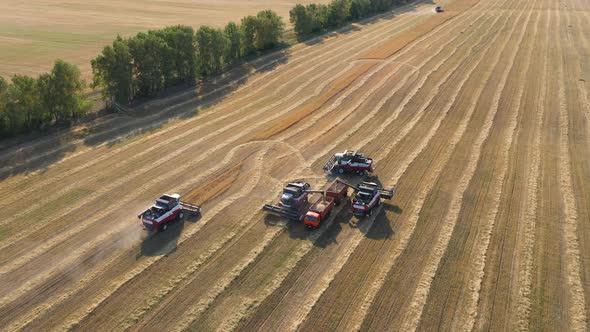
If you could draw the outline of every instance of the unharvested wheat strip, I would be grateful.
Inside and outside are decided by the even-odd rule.
[[[254,309],[254,304],[261,302],[261,298],[257,298],[250,301],[241,305],[240,307],[249,308],[243,312],[233,315],[226,320],[223,324],[227,326],[235,326],[240,319],[244,317]],[[335,266],[333,270],[325,280],[329,284],[333,277],[340,269],[344,265],[345,261],[349,255],[342,256],[343,261],[341,265]],[[280,285],[280,282],[276,282],[270,289],[265,289],[262,295],[262,299],[269,295],[276,288]],[[317,300],[314,296],[305,306],[306,309],[309,310]],[[322,292],[316,292],[318,299]],[[356,243],[353,238],[349,241],[354,244]],[[300,322],[295,322],[294,325],[299,325]],[[302,250],[297,250],[298,253],[302,252]],[[297,263],[295,261],[292,267]],[[353,246],[352,249],[353,249],[357,246]],[[286,277],[287,273],[283,276]]]
[[[503,188],[504,181],[508,168],[510,153],[509,153],[513,143],[513,139],[517,134],[517,126],[525,85],[524,79],[518,86],[517,98],[512,118],[510,120],[504,139],[504,144],[499,157],[502,161],[502,164],[499,176],[494,178],[491,191],[493,195],[491,202],[491,210],[486,214],[481,238],[478,240],[475,253],[467,283],[467,289],[471,294],[467,296],[463,311],[464,315],[459,317],[459,323],[460,329],[467,330],[472,330],[474,325],[477,314],[477,308],[484,271],[486,259],[490,241],[498,211]],[[530,61],[534,47],[534,41],[530,48],[525,60],[524,73],[529,73]],[[534,29],[532,36],[537,36],[540,15],[537,13]],[[450,241],[451,231],[448,235]]]
[[[587,320],[585,304],[585,297],[581,277],[580,259],[581,259],[577,234],[577,212],[574,195],[571,173],[571,164],[568,140],[569,129],[568,110],[567,102],[565,98],[564,62],[565,60],[562,53],[562,47],[561,38],[557,38],[557,49],[562,61],[559,62],[558,71],[559,88],[558,92],[559,100],[559,131],[560,135],[559,152],[560,190],[562,202],[564,209],[563,241],[565,242],[565,251],[566,255],[565,264],[566,276],[569,295],[569,325],[571,329],[578,331],[587,331]]]
[[[259,103],[270,98],[287,86],[291,81],[311,72],[328,62],[333,64],[321,72],[325,73],[361,53],[365,51],[365,47],[360,47],[360,50],[349,57],[341,60],[336,63],[326,54],[327,60],[320,62],[304,71],[299,73],[294,77],[277,87],[272,94],[268,94],[264,97],[237,109],[229,113],[216,118],[211,121],[184,131],[180,134],[172,136],[155,144],[117,165],[117,167],[121,167],[150,153],[159,149],[167,144],[200,131],[204,128],[211,126],[250,107],[254,104]],[[3,204],[10,206],[12,202],[16,202],[20,198],[35,192],[45,185],[51,184],[87,168],[103,160],[107,160],[120,152],[125,151],[131,147],[148,139],[153,139],[156,135],[152,135],[148,137],[124,146],[109,152],[84,164],[65,172],[59,176],[52,177],[46,181],[41,181],[26,189],[18,192],[21,194],[9,196]],[[79,186],[81,182],[76,182],[51,195],[46,195],[41,199],[30,205],[24,210],[20,210],[17,214],[0,222],[0,225],[7,224],[26,214],[43,206],[56,197],[64,194],[73,188]],[[290,69],[271,80],[262,86],[239,100],[243,99],[264,90],[274,82],[280,79],[292,70]],[[172,130],[176,130],[178,126],[184,126],[193,122],[193,120],[176,125],[173,125],[157,134],[157,136],[164,135]],[[329,54],[334,53],[344,48],[351,48],[347,43],[330,51]],[[373,40],[384,37],[381,35],[377,35],[365,41],[365,45],[370,45]],[[91,179],[95,178],[101,173],[97,173],[91,178],[85,178],[82,182],[86,182]],[[221,107],[222,109],[227,108],[237,101],[233,101]],[[310,85],[314,80],[307,80],[303,87]],[[295,95],[293,93],[281,100]],[[259,111],[269,110],[268,107]],[[294,70],[300,66],[295,66]],[[199,121],[204,121],[200,117]]]
[[[196,101],[193,99],[168,107],[147,118],[155,121],[150,121],[149,127],[156,127],[162,124],[164,121],[157,121],[157,118],[162,114],[172,109],[176,109],[192,102]],[[71,145],[72,144],[79,144],[93,136],[106,134],[103,132],[99,132],[69,144],[31,158],[27,162],[33,161],[54,153]],[[243,76],[234,81],[234,82],[198,97],[200,99],[205,98],[231,86],[240,81],[252,75],[252,73]],[[264,89],[264,86],[269,86],[270,82],[257,90],[230,102],[226,106],[228,107],[239,101],[250,97],[255,93]],[[406,16],[397,23],[396,28],[399,33],[400,28],[399,24],[405,23],[421,13],[419,12],[414,14],[410,14]],[[188,122],[183,122],[183,123],[171,126],[157,134],[159,136],[174,130],[178,126],[184,125]],[[83,150],[61,159],[58,163],[61,163],[88,151],[90,150]],[[309,55],[322,51],[324,49],[318,49],[290,62],[291,64],[301,59],[306,60]],[[254,79],[249,85],[254,84],[258,81],[263,79],[272,74],[270,72],[262,74]],[[384,25],[374,31],[368,32],[370,34],[392,27]],[[345,48],[347,44],[343,44],[335,49],[331,49],[328,53],[333,53],[342,48]],[[122,137],[118,137],[103,143],[93,148],[95,148],[108,144],[112,141],[118,140]],[[277,60],[261,66],[259,70],[274,64],[280,60]],[[216,97],[216,99],[201,106],[199,108],[212,104],[213,104],[221,99]],[[8,171],[15,167],[7,166],[4,168],[0,169],[0,173]],[[118,127],[114,128],[110,127],[106,132],[114,131],[120,128]],[[189,121],[190,122],[199,120],[203,120],[202,117],[198,117]],[[376,36],[374,37],[368,39],[373,40],[384,37],[382,36]],[[131,121],[136,122],[140,121],[145,122],[146,118],[135,120]],[[243,87],[234,92],[235,94],[247,87]],[[276,81],[279,77],[275,77],[272,81]],[[356,44],[352,42],[349,44],[359,45],[357,41]],[[304,64],[300,64],[295,67],[299,67]],[[182,114],[189,114],[186,111]],[[206,116],[212,115],[209,112]],[[126,126],[132,122],[124,124]],[[188,112],[194,112],[192,110]]]
[[[293,318],[289,328],[291,330],[296,329],[305,319],[319,298],[327,288],[331,282],[344,265],[359,244],[363,237],[361,233],[355,232],[351,238],[346,240],[352,244],[338,259],[336,264],[331,267],[323,278],[314,282],[315,290],[311,295],[307,296],[304,304],[298,307],[297,314],[292,314]],[[461,89],[466,80],[463,80],[459,85],[455,95],[446,106],[444,113],[448,113],[448,110],[454,102],[456,95]],[[438,127],[433,127],[434,130],[431,130],[431,134],[426,137],[423,142],[429,141],[434,135]],[[368,229],[370,229],[374,220],[374,218],[370,222],[363,225]],[[409,165],[411,162],[406,161],[405,165]],[[472,70],[476,68],[476,64]],[[409,159],[413,158],[411,155]],[[473,44],[479,44],[477,42]],[[480,61],[484,58],[482,57]]]
[[[468,186],[475,173],[480,159],[482,146],[489,136],[498,109],[497,98],[494,102],[494,105],[486,118],[483,130],[474,145],[470,159],[467,168],[459,182],[456,190],[453,194],[449,209],[445,217],[441,231],[433,250],[433,254],[429,259],[416,289],[414,299],[411,304],[412,312],[410,320],[406,322],[404,329],[409,330],[416,330],[431,287],[432,281],[441,260],[447,248],[461,209],[463,197]],[[514,113],[506,139],[510,145],[505,146],[503,150],[503,155],[507,155],[510,147],[513,133],[518,117],[518,112]],[[472,329],[472,325],[462,320],[457,328],[461,330],[468,331]],[[496,190],[498,201],[504,176],[506,169],[500,176]],[[478,257],[475,264],[482,265],[485,258]],[[500,86],[498,91],[503,92],[506,81],[505,80]],[[488,214],[490,220],[495,219],[495,213],[491,212]],[[523,29],[518,46],[522,41],[526,29]],[[483,239],[483,243],[484,252],[487,247],[487,243]],[[508,68],[512,68],[515,59],[513,58]],[[524,26],[528,26],[530,14]],[[471,312],[468,312],[469,317],[471,318]],[[491,230],[485,230],[486,233]]]
[[[524,234],[525,240],[523,248],[522,258],[520,262],[518,279],[516,307],[511,320],[514,322],[513,326],[513,330],[525,331],[528,330],[528,322],[532,305],[531,298],[533,259],[533,252],[534,248],[537,216],[540,166],[541,154],[541,133],[544,126],[543,119],[546,111],[545,104],[547,93],[547,85],[546,85],[548,66],[548,55],[547,50],[543,62],[540,81],[542,82],[541,87],[537,101],[537,114],[535,122],[535,129],[531,165],[527,182],[527,191],[526,210],[524,216]],[[548,18],[546,31],[549,31],[550,21]]]
[[[416,201],[412,209],[408,222],[410,228],[406,233],[401,235],[399,246],[395,249],[390,260],[379,270],[377,277],[363,301],[354,319],[357,322],[353,329],[359,329],[364,319],[373,300],[382,286],[390,269],[392,268],[396,261],[407,245],[415,228],[421,210],[428,194],[429,194],[433,186],[428,186],[417,196]],[[427,183],[434,183],[442,171],[452,153],[451,148],[445,153],[444,162],[434,169],[432,174],[428,178]],[[397,181],[405,172],[410,164],[404,163],[403,171],[397,172],[391,181]],[[422,151],[424,146],[413,153],[414,157]],[[509,35],[512,35],[517,25],[514,25]],[[454,141],[458,139],[456,135],[450,143],[456,145]],[[509,39],[507,39],[501,49],[504,50]],[[464,132],[464,129],[459,128],[459,133]],[[494,60],[497,64],[498,59]],[[413,314],[418,316],[419,319],[419,314]]]

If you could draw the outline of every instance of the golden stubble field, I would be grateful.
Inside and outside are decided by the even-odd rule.
[[[296,3],[327,2],[327,0],[276,1],[268,0],[180,0],[176,1],[158,0],[115,0],[93,1],[76,0],[72,1],[42,0],[19,1],[15,0],[2,0],[0,4],[0,75],[7,77],[17,74],[37,75],[50,69],[55,59],[60,58],[80,66],[85,78],[90,79],[91,74],[90,61],[94,57],[119,34],[126,36],[150,29],[179,24],[191,25],[196,28],[202,25],[222,27],[231,20],[238,22],[242,17],[255,14],[261,9],[271,9],[283,16],[285,23],[289,24],[288,12]]]
[[[1,150],[0,176],[0,327],[4,330],[298,330],[549,330],[554,331],[587,330],[590,301],[590,101],[589,96],[590,4],[582,0],[455,0],[445,15],[435,15],[431,3],[416,3],[311,45],[296,45],[285,54],[273,53],[248,65],[256,72],[246,77],[237,68],[197,95],[192,90],[151,104],[150,115],[108,116],[74,132],[59,134]],[[313,232],[259,210],[262,204],[275,200],[284,182],[303,178],[318,187],[329,180],[320,167],[333,152],[356,148],[376,160],[375,180],[398,189],[394,199],[382,205],[371,217],[354,223],[345,204],[319,229]],[[146,238],[135,216],[163,192],[178,192],[203,207],[203,218],[177,223],[165,232]]]

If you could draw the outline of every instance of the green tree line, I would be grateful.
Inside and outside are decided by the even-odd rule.
[[[73,119],[83,116],[90,105],[83,96],[84,82],[77,67],[62,60],[57,60],[50,72],[40,75],[37,79],[24,75],[17,75],[13,76],[10,83],[0,76],[0,137],[7,137],[44,128],[54,123],[66,123]]]
[[[196,32],[189,26],[175,26],[140,33],[133,37],[127,38],[117,37],[111,45],[105,47],[100,55],[91,61],[93,73],[93,87],[101,87],[105,97],[120,104],[127,104],[139,97],[150,97],[169,87],[183,83],[192,83],[199,78],[205,78],[218,73],[226,67],[244,58],[275,47],[280,43],[284,28],[281,17],[271,10],[262,10],[255,16],[245,16],[240,23],[230,22],[222,29],[202,25]]]
[[[394,5],[402,3],[404,0],[333,0],[328,4],[316,4],[314,3],[306,5],[298,4],[290,11],[290,20],[299,39],[302,39],[314,34],[331,30],[342,26],[348,23],[362,19],[378,13],[384,12],[390,9]]]

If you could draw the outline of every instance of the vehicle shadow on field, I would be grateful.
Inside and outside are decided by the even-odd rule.
[[[248,74],[253,72],[262,73],[273,71],[280,65],[288,63],[288,49],[282,49],[251,60],[251,62],[238,64],[214,77],[200,81],[195,84],[173,87],[161,93],[154,98],[137,100],[124,111],[116,112],[95,120],[65,128],[55,129],[42,134],[33,134],[15,138],[0,143],[0,180],[20,174],[26,174],[38,171],[44,171],[70,153],[80,148],[80,145],[94,147],[105,145],[109,147],[117,147],[129,139],[150,133],[162,128],[172,121],[191,119],[209,110],[225,100],[229,96],[252,79]]]
[[[173,252],[177,249],[178,242],[186,223],[195,223],[201,218],[192,216],[188,218],[170,223],[167,230],[162,232],[154,232],[149,234],[142,242],[140,246],[139,251],[136,256],[137,259],[143,256],[158,256],[167,255]]]

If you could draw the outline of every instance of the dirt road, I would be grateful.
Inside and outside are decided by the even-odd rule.
[[[0,326],[4,330],[326,330],[587,330],[590,301],[590,85],[590,4],[580,0],[556,2],[548,0],[456,0],[443,3],[445,14],[435,14],[431,3],[419,2],[315,42],[296,46],[286,54],[272,54],[251,64],[251,73],[231,72],[196,97],[191,91],[161,103],[161,111],[142,117],[111,117],[94,124],[84,133],[62,134],[6,149],[1,154],[0,211]],[[283,183],[302,178],[320,188],[328,178],[320,167],[333,152],[355,148],[374,158],[377,167],[374,180],[397,189],[397,195],[368,218],[358,221],[349,215],[347,203],[339,207],[319,230],[312,231],[259,210],[262,204],[275,200]],[[204,208],[202,218],[178,222],[165,232],[147,237],[135,217],[162,192],[178,192]]]

